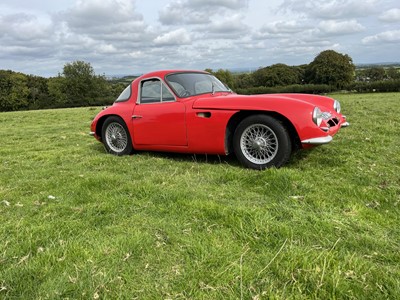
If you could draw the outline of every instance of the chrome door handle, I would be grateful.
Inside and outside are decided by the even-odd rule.
[[[133,114],[132,119],[139,119],[143,117],[139,115],[138,115],[134,115]]]

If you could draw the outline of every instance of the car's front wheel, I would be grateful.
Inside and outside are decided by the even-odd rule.
[[[129,132],[123,120],[115,116],[113,116],[106,119],[102,127],[102,140],[107,151],[108,152],[115,155],[127,155],[132,152],[133,148]]]
[[[291,154],[291,142],[290,137],[286,129],[282,123],[273,117],[266,115],[253,115],[244,119],[236,128],[233,139],[234,152],[238,160],[246,167],[260,170],[271,167],[279,167],[287,162]]]

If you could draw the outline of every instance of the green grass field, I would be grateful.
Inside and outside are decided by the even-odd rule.
[[[125,157],[116,157],[105,153],[102,145],[87,135],[91,121],[100,108],[88,108],[0,113],[0,299],[362,299],[400,299],[400,94],[351,94],[335,95],[340,101],[352,127],[341,130],[332,143],[309,151],[297,152],[286,167],[261,171],[243,169],[234,158],[152,153],[141,153]]]

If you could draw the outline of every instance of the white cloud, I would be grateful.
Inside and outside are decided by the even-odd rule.
[[[239,40],[245,37],[250,34],[251,30],[247,25],[242,22],[243,18],[242,14],[236,14],[229,17],[221,18],[211,22],[209,25],[200,27],[195,30],[200,34],[202,39],[208,40],[212,39],[216,41],[220,39],[223,40]]]
[[[388,31],[384,32],[371,36],[365,37],[362,41],[363,44],[367,44],[372,45],[370,44],[390,43],[400,43],[400,30],[394,30],[392,31]]]
[[[52,17],[56,26],[59,47],[62,49],[60,53],[64,58],[64,60],[76,57],[81,59],[106,60],[110,58],[106,56],[111,54],[118,55],[118,60],[122,57],[130,57],[125,53],[130,53],[136,51],[139,47],[143,50],[150,47],[153,39],[157,36],[152,27],[145,23],[142,15],[135,10],[134,1],[126,0],[105,0],[101,1],[91,0],[78,0],[73,7],[58,13]]]
[[[232,15],[232,12],[237,13],[237,11],[248,7],[248,0],[174,0],[159,11],[159,19],[162,24],[167,25],[192,24],[208,24],[214,15],[220,17],[228,12]]]
[[[154,39],[154,43],[158,46],[167,46],[184,45],[189,44],[191,43],[191,39],[189,34],[187,30],[183,28],[181,28],[170,32],[168,32],[159,36]]]
[[[323,1],[307,0],[284,0],[284,1],[280,8],[284,11],[291,11],[295,13],[301,13],[304,15],[311,16],[315,18],[326,19],[336,19],[352,17],[360,17],[369,15],[372,13],[376,12],[376,8],[380,0],[327,0]]]
[[[225,19],[220,20],[213,22],[210,27],[209,25],[210,31],[217,33],[227,33],[236,32],[247,31],[246,25],[245,25],[241,22],[242,16],[238,14],[237,14]]]
[[[318,26],[318,30],[319,29],[324,33],[331,35],[343,35],[356,33],[365,30],[365,27],[363,26],[355,20],[342,21],[328,20],[326,21],[321,21]]]
[[[312,28],[312,26],[308,25],[302,20],[287,20],[289,21],[283,20],[285,21],[278,21],[264,25],[255,36],[260,39],[275,37],[280,37],[295,34],[306,31]]]
[[[380,15],[379,19],[382,21],[387,22],[400,22],[400,9],[398,8],[394,8],[389,10],[384,12],[384,13]]]
[[[215,7],[223,7],[231,9],[240,9],[244,7],[248,6],[248,4],[249,0],[191,0],[187,2],[194,7],[201,8],[208,7],[206,8]]]
[[[100,1],[94,0],[78,0],[74,6],[65,13],[70,27],[79,28],[91,29],[98,26],[102,27],[106,24],[112,24],[129,22],[131,20],[142,20],[142,16],[134,11],[133,2],[125,0],[104,0]]]
[[[123,32],[134,32],[139,30],[142,31],[146,30],[146,25],[143,20],[143,16],[135,11],[132,1],[126,0],[104,0],[100,1],[94,0],[80,0],[76,2],[75,6],[61,13],[56,16],[57,19],[65,22],[70,30],[77,33],[84,34],[114,35]]]
[[[321,51],[330,49],[349,54],[355,62],[379,62],[382,57],[391,61],[398,61],[400,8],[397,0],[271,0],[265,1],[255,0],[87,0],[5,0],[0,2],[0,67],[36,74],[55,75],[61,70],[64,63],[80,59],[90,62],[96,71],[100,70],[106,74],[139,73],[160,68],[217,68],[266,66],[275,63],[299,64],[308,63]]]
[[[207,24],[210,20],[210,15],[205,11],[192,9],[187,5],[179,1],[176,1],[169,4],[163,9],[159,13],[159,21],[164,25],[169,25],[190,24]]]
[[[6,36],[11,37],[18,40],[40,40],[47,39],[51,30],[51,24],[44,24],[40,22],[36,16],[28,14],[22,13],[8,15],[4,16],[0,16],[0,36]]]
[[[42,46],[36,45],[32,47],[31,47],[24,45],[6,45],[1,47],[0,52],[0,57],[4,55],[8,56],[10,60],[19,59],[23,59],[27,57],[33,57],[36,59],[44,59],[55,54],[55,50],[51,48],[50,49],[50,45],[46,45]]]
[[[103,54],[116,54],[118,51],[113,45],[109,44],[102,44],[104,45],[100,45],[97,49],[97,51],[98,51]]]
[[[147,56],[146,55],[143,51],[134,51],[130,53],[129,52],[129,56],[130,56],[134,59],[142,59]]]

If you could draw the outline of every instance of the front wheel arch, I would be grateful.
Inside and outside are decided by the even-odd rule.
[[[263,114],[254,114],[243,119],[237,126],[233,135],[233,150],[237,158],[241,164],[248,168],[260,170],[271,167],[280,167],[288,161],[292,152],[292,143],[290,135],[287,129],[281,121],[271,116]]]
[[[234,152],[233,147],[233,136],[236,129],[240,122],[246,118],[253,115],[263,115],[270,116],[276,119],[283,124],[289,134],[291,140],[292,148],[293,153],[297,150],[302,148],[302,145],[299,136],[295,127],[286,117],[276,112],[272,111],[250,111],[244,110],[236,113],[231,117],[228,123],[226,128],[225,141],[225,152],[227,155]]]

